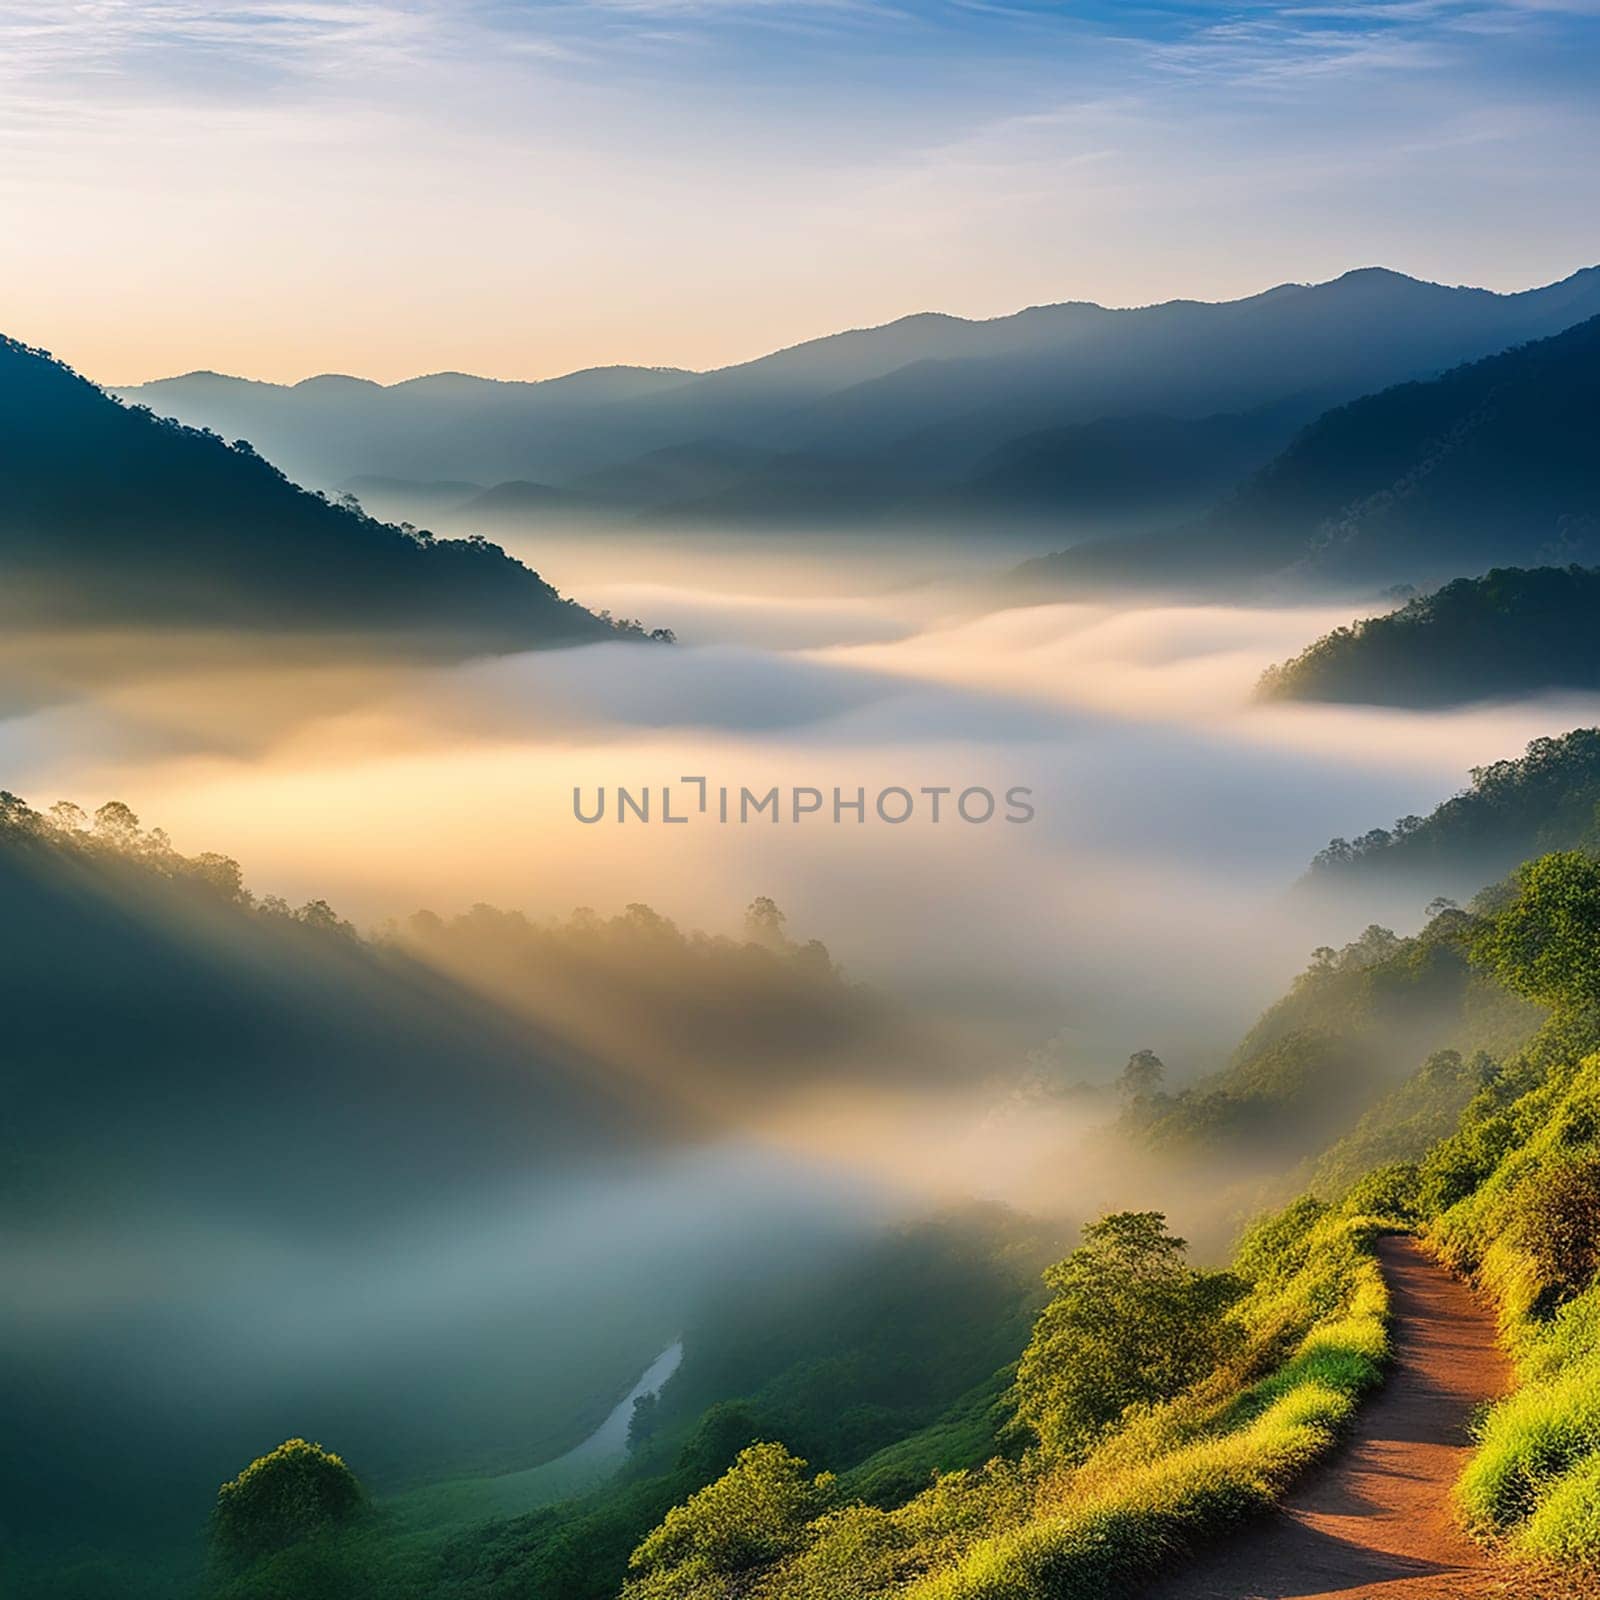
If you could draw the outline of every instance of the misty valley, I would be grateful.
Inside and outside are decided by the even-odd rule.
[[[197,373],[111,392],[30,345],[0,345],[0,873],[5,1011],[0,1330],[0,1579],[19,1600],[1080,1600],[1243,1593],[1274,1512],[1404,1391],[1449,1278],[1506,1376],[1435,1380],[1439,1459],[1417,1470],[1436,1572],[1505,1585],[1408,1593],[1582,1594],[1600,1554],[1600,566],[1600,279],[1592,268],[1538,290],[1492,295],[1371,271],[1216,304],[1046,307],[990,322],[912,317],[708,373],[616,368],[524,385],[447,375],[389,386],[330,376],[287,387]],[[1379,1576],[1423,1558],[1373,1545]]]

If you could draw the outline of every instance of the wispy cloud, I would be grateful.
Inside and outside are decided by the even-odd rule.
[[[183,60],[198,61],[214,70],[240,67],[322,75],[417,60],[448,13],[438,5],[379,3],[374,0],[134,0],[93,0],[66,8],[53,0],[11,0],[0,12],[0,48],[10,77],[123,76]]]
[[[436,366],[527,376],[612,360],[699,366],[740,359],[813,333],[930,308],[989,316],[1035,300],[1221,297],[1370,261],[1508,288],[1553,276],[1595,256],[1600,180],[1584,157],[1599,131],[1600,0],[610,0],[0,0],[0,200],[0,259],[20,329],[118,380],[198,365],[298,376],[333,365],[393,378]],[[123,305],[113,314],[99,289],[112,258]]]

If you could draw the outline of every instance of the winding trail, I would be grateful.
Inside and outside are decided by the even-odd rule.
[[[1213,1548],[1143,1592],[1143,1600],[1460,1600],[1501,1593],[1490,1559],[1459,1530],[1452,1517],[1451,1490],[1470,1450],[1465,1427],[1476,1404],[1504,1392],[1510,1372],[1496,1343],[1494,1319],[1466,1287],[1421,1252],[1409,1238],[1380,1239],[1379,1254],[1392,1299],[1394,1360],[1385,1385],[1361,1406],[1351,1436],[1269,1519]]]

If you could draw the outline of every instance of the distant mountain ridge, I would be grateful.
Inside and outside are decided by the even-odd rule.
[[[299,478],[328,486],[356,477],[542,483],[642,515],[840,521],[867,515],[966,519],[992,511],[1007,516],[1166,514],[1175,497],[1198,508],[1218,487],[1202,447],[1177,451],[1191,465],[1150,490],[1137,444],[1151,417],[1166,419],[1169,436],[1200,422],[1244,472],[1268,458],[1301,424],[1332,405],[1554,333],[1600,312],[1600,269],[1588,268],[1554,284],[1514,294],[1438,286],[1372,267],[1317,285],[1287,285],[1232,302],[1175,301],[1123,311],[1075,301],[978,322],[931,313],[817,339],[706,374],[619,367],[528,384],[439,375],[385,387],[329,377],[286,388],[197,374],[121,391],[125,397],[244,438]],[[1127,461],[1084,497],[1075,493],[1073,428],[1113,423]],[[641,464],[676,450],[711,462],[707,477],[654,486]],[[1015,479],[1007,474],[1025,438],[1036,454]],[[1036,458],[1059,429],[1059,469]],[[1233,435],[1216,420],[1232,413],[1251,418]],[[742,452],[751,459],[730,481],[725,465]],[[1261,409],[1277,413],[1278,431],[1261,427]]]
[[[1235,584],[1260,580],[1429,585],[1504,563],[1571,564],[1600,558],[1600,315],[1559,333],[1458,367],[1433,380],[1401,384],[1329,411],[1300,433],[1286,450],[1196,524],[1140,539],[1096,542],[1029,564],[1021,578],[1033,588],[1101,583]]]

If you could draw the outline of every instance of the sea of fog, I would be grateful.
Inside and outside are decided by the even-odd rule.
[[[750,900],[772,896],[797,939],[821,939],[844,968],[936,1025],[981,1086],[1043,1055],[1066,1076],[1107,1080],[1135,1049],[1155,1049],[1177,1079],[1212,1067],[1315,947],[1354,936],[1373,911],[1333,912],[1287,893],[1318,847],[1436,805],[1477,766],[1599,717],[1597,702],[1542,700],[1430,713],[1260,705],[1251,695],[1260,672],[1351,615],[1351,608],[1086,601],[997,608],[965,562],[856,562],[838,546],[741,559],[679,538],[529,550],[552,580],[587,603],[678,631],[677,647],[616,643],[444,665],[401,666],[309,642],[97,640],[87,658],[36,650],[27,692],[0,725],[7,786],[33,803],[125,801],[183,851],[235,855],[256,893],[325,900],[360,925],[485,902],[543,918],[644,903],[688,927],[734,933]],[[106,1428],[161,1427],[172,1448],[164,1506],[201,1517],[208,1485],[284,1434],[322,1428],[401,1488],[431,1459],[447,1470],[514,1472],[560,1453],[602,1420],[676,1336],[716,1273],[784,1269],[785,1254],[826,1246],[955,1187],[1033,1203],[1003,1179],[1051,1166],[1052,1124],[985,1116],[981,1102],[833,1103],[639,1170],[596,1172],[555,1206],[507,1192],[486,1209],[317,1249],[268,1237],[219,1236],[199,1217],[133,1238],[91,1215],[65,1236],[4,1241],[17,1307],[0,1333],[91,1489]],[[786,810],[794,792],[1028,790],[1031,820],[970,822],[920,806],[907,822]],[[573,797],[673,788],[682,811],[688,780],[784,796],[786,814],[720,821],[715,803],[683,822],[576,818]],[[1420,922],[1427,895],[1410,889],[1382,912],[1401,930]],[[517,1433],[521,1415],[544,1417],[544,1450]],[[413,1396],[401,1439],[387,1396]]]
[[[733,557],[677,536],[608,546],[597,539],[526,551],[566,593],[678,632],[676,649],[610,644],[410,671],[352,661],[209,659],[203,672],[167,655],[89,695],[68,696],[0,726],[12,788],[32,801],[123,799],[188,852],[215,848],[240,859],[252,887],[299,902],[320,897],[363,926],[425,907],[447,914],[481,901],[546,917],[642,902],[688,926],[733,932],[754,896],[772,896],[797,937],[821,939],[849,971],[979,1034],[1000,1056],[1050,1038],[1086,1076],[1105,1075],[1137,1048],[1154,1048],[1179,1074],[1208,1067],[1316,946],[1353,936],[1367,913],[1293,910],[1284,895],[1322,845],[1430,808],[1464,784],[1469,767],[1520,753],[1529,739],[1596,720],[1596,701],[1547,699],[1441,713],[1255,704],[1259,672],[1352,615],[1352,606],[1249,606],[1084,602],[985,610],[972,565],[852,560],[837,544]],[[1029,823],[931,818],[923,788],[1031,790]],[[738,791],[776,788],[785,814],[738,819]],[[871,799],[890,787],[919,796],[908,822],[881,821]],[[687,777],[704,779],[713,804],[682,826],[660,821],[664,785],[675,815],[700,794]],[[617,788],[653,793],[653,821],[615,816]],[[1400,929],[1418,924],[1427,897],[1411,894],[1380,910]],[[834,790],[868,795],[866,820],[833,812]],[[602,824],[577,821],[573,792],[591,815],[602,787],[612,798]],[[818,791],[823,807],[793,820],[794,790]],[[725,785],[735,797],[730,821],[720,822],[714,796]]]

